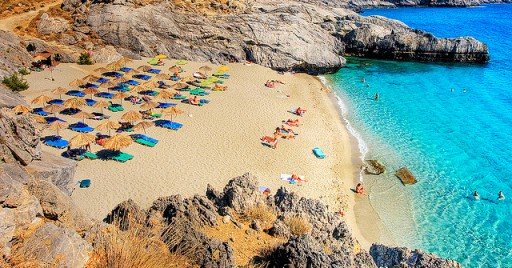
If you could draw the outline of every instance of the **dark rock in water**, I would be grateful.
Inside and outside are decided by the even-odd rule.
[[[417,181],[415,177],[411,172],[411,171],[406,168],[407,167],[403,167],[396,171],[395,175],[401,180],[404,185],[413,184],[415,184]]]
[[[365,160],[366,164],[364,168],[366,174],[377,175],[379,175],[385,172],[385,166],[377,160]]]
[[[460,264],[452,260],[443,259],[431,254],[426,253],[419,250],[411,250],[406,248],[388,247],[383,245],[375,244],[370,247],[370,253],[378,267],[388,267],[392,268],[396,267],[425,268],[458,268],[462,267]]]

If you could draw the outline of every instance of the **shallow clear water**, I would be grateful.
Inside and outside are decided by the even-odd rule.
[[[349,59],[348,65],[337,73],[326,77],[347,107],[346,117],[361,136],[369,149],[366,158],[382,160],[389,170],[384,176],[364,178],[371,187],[371,202],[398,244],[419,248],[462,262],[465,267],[512,267],[512,63],[512,5],[490,5],[477,8],[408,8],[367,10],[363,15],[381,15],[400,20],[412,27],[429,31],[440,37],[473,36],[489,45],[492,61],[485,65],[432,64],[356,59]],[[404,187],[393,174],[396,169],[406,165],[417,177],[419,181],[416,185]],[[481,194],[482,200],[474,201],[469,198],[475,189]],[[497,203],[497,194],[501,189],[509,199]],[[379,101],[371,100],[377,91],[380,96]]]

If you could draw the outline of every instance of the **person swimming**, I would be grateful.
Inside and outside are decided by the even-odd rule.
[[[505,197],[503,192],[501,191],[499,191],[498,196],[498,200],[501,201],[505,200]]]
[[[377,92],[374,97],[374,100],[377,101],[379,100],[379,93]]]
[[[358,183],[355,190],[357,194],[364,194],[365,192],[364,188],[362,184],[363,183]]]
[[[476,191],[474,191],[473,196],[474,200],[480,200],[480,196],[478,192]]]

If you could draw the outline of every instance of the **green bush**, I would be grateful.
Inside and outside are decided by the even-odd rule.
[[[88,53],[81,53],[78,60],[78,64],[81,65],[92,65],[93,63],[91,57]]]
[[[18,73],[14,73],[10,76],[4,77],[2,81],[2,83],[8,87],[13,91],[21,91],[25,90],[29,88],[28,82],[20,75]]]
[[[30,74],[30,71],[25,68],[20,68],[18,72],[22,75],[26,75]]]

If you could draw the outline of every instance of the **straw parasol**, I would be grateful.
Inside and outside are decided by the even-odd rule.
[[[58,120],[53,122],[48,126],[48,129],[55,130],[58,136],[59,134],[59,130],[67,128],[67,124]]]
[[[184,112],[184,111],[176,107],[168,107],[170,108],[163,109],[162,112],[163,113],[170,116],[172,121],[173,116],[178,116],[176,115],[183,114]]]
[[[109,72],[109,69],[108,69],[104,67],[101,67],[96,69],[95,68],[94,72],[102,74],[103,73]]]
[[[139,85],[134,87],[129,91],[132,92],[138,92],[146,90],[147,88],[142,85]]]
[[[51,98],[45,95],[41,95],[39,96],[34,99],[33,99],[31,103],[34,104],[40,104],[44,105],[45,104],[49,101],[51,100]]]
[[[92,99],[93,97],[93,95],[99,93],[99,90],[98,90],[94,88],[87,88],[83,90],[83,93],[88,94],[92,95],[91,96]]]
[[[177,66],[173,66],[168,69],[168,70],[173,73],[175,74],[180,72],[182,70]]]
[[[159,74],[158,74],[154,77],[157,79],[164,80],[168,80],[170,77],[170,75],[165,73],[161,73]]]
[[[126,75],[133,75],[138,73],[136,70],[132,69],[133,70],[129,70],[129,71],[124,74]]]
[[[83,81],[92,83],[97,81],[100,77],[95,75],[89,75],[87,76],[82,78]]]
[[[37,123],[42,124],[46,124],[47,122],[44,116],[33,114],[31,114],[30,117],[34,119]]]
[[[128,79],[124,77],[120,77],[116,79],[115,78],[115,83],[124,83],[128,81]]]
[[[31,111],[30,107],[24,106],[26,105],[18,105],[12,108],[12,111],[17,114],[25,114],[30,112]]]
[[[159,106],[159,103],[154,102],[150,101],[145,103],[140,106],[142,110],[150,110],[155,108]]]
[[[62,94],[66,93],[68,90],[62,87],[58,87],[53,90],[52,91],[53,94],[58,95],[59,95],[59,99],[62,99]]]
[[[121,126],[122,125],[117,122],[109,120],[106,121],[100,124],[96,127],[96,129],[101,131],[106,130],[108,130],[110,136],[110,134],[111,129],[117,129],[121,127]]]
[[[205,73],[211,72],[213,69],[211,67],[204,65],[206,66],[202,66],[198,69],[201,71]]]
[[[42,109],[46,112],[53,114],[58,113],[64,109],[65,107],[61,105],[57,105],[54,104],[46,106]]]
[[[129,111],[124,114],[122,114],[124,115],[120,118],[128,122],[133,123],[142,119],[142,115],[138,112],[133,110],[131,111]]]
[[[93,115],[89,113],[82,111],[79,112],[73,115],[74,118],[81,119],[82,119],[84,123],[85,121],[85,119],[89,119],[93,117]]]
[[[77,97],[73,98],[72,98],[65,101],[64,104],[65,107],[77,109],[81,107],[86,105],[86,101],[85,100],[81,98],[75,98]]]
[[[189,85],[185,83],[181,82],[179,82],[175,84],[172,87],[173,89],[180,90],[188,87]]]
[[[109,64],[105,67],[108,69],[113,70],[117,70],[121,68],[124,63],[122,64],[121,64],[118,62],[114,62]]]
[[[107,81],[107,82],[100,85],[100,86],[108,89],[109,88],[115,87],[116,85],[116,83],[112,81]]]
[[[145,65],[141,65],[143,66],[139,66],[137,69],[138,71],[142,71],[146,72],[152,68],[151,66]]]
[[[121,105],[123,100],[123,99],[130,96],[130,95],[124,92],[120,92],[116,93],[113,97],[113,99],[120,99],[121,101]]]
[[[69,144],[74,147],[78,147],[85,146],[95,141],[95,136],[89,133],[81,133],[77,135],[70,139]]]
[[[188,76],[188,77],[183,78],[181,82],[185,82],[184,83],[196,81],[197,79],[192,76]]]
[[[161,90],[158,95],[158,98],[165,99],[172,99],[174,97],[174,93],[173,93],[169,91],[164,89],[165,90]]]
[[[143,121],[138,123],[133,127],[136,131],[137,130],[143,129],[144,133],[146,133],[146,129],[150,127],[154,126],[154,123],[150,121]]]
[[[95,108],[100,108],[102,113],[103,113],[103,108],[108,107],[109,105],[109,103],[103,100],[100,100],[96,102],[93,106]]]
[[[149,88],[157,87],[156,86],[156,85],[155,81],[150,81],[143,83],[142,86]]]
[[[85,82],[85,81],[81,79],[77,79],[73,81],[68,84],[73,87],[78,87],[86,83]]]
[[[115,151],[119,151],[122,149],[127,147],[132,144],[133,141],[132,138],[126,135],[122,134],[117,134],[109,138],[105,141],[104,146],[107,149]]]

